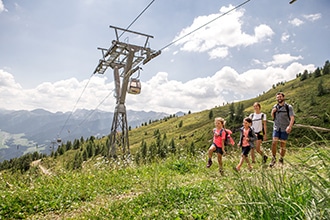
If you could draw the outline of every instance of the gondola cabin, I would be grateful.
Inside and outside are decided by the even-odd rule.
[[[141,90],[141,84],[139,79],[135,78],[131,78],[130,83],[129,81],[129,86],[128,93],[133,94],[140,94]]]

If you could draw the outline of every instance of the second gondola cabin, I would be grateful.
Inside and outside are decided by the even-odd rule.
[[[141,83],[139,79],[135,78],[131,78],[129,84],[128,93],[133,94],[140,94],[141,90]]]

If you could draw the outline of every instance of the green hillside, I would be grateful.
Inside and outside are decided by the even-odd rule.
[[[62,144],[59,149],[50,156],[32,154],[1,164],[0,183],[1,196],[0,209],[0,219],[327,219],[330,214],[329,194],[330,164],[329,124],[330,74],[315,77],[313,73],[308,75],[305,79],[300,76],[290,82],[282,82],[255,98],[235,103],[230,103],[197,113],[188,113],[182,117],[173,116],[156,121],[146,123],[130,131],[129,136],[131,157],[123,159],[120,155],[117,159],[107,158],[107,137],[98,140],[92,137]],[[239,173],[233,170],[240,158],[240,150],[237,146],[229,147],[223,160],[225,173],[222,177],[219,173],[215,154],[213,167],[206,169],[206,152],[210,144],[215,117],[224,117],[227,121],[226,126],[234,131],[233,137],[237,140],[237,130],[241,125],[241,119],[253,111],[252,104],[257,101],[261,103],[262,108],[269,120],[271,107],[275,104],[275,94],[280,90],[286,94],[287,102],[294,106],[297,121],[289,138],[284,165],[277,164],[274,169],[261,163],[261,157],[257,155],[258,161],[249,172],[245,163]],[[268,140],[262,144],[266,154],[270,155],[272,122],[268,121]]]

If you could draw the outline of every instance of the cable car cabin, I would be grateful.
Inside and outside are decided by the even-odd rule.
[[[135,78],[131,78],[129,85],[128,93],[133,94],[140,94],[141,90],[141,85],[140,80]]]
[[[61,138],[57,138],[57,143],[60,144],[61,144],[62,141]]]

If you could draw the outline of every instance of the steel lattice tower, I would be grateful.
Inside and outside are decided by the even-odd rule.
[[[153,50],[147,47],[149,38],[153,38],[153,36],[112,26],[109,28],[114,28],[116,36],[116,40],[113,40],[109,49],[99,48],[102,52],[102,57],[93,74],[104,74],[108,67],[112,68],[114,76],[116,104],[109,138],[108,155],[112,157],[117,157],[116,149],[120,146],[122,147],[123,154],[130,154],[128,132],[128,126],[125,102],[127,90],[129,85],[129,80],[133,73],[134,73],[140,69],[139,65],[142,63],[145,64],[162,52]],[[142,46],[135,45],[119,41],[118,30],[132,34],[142,36],[146,38],[144,45]]]

